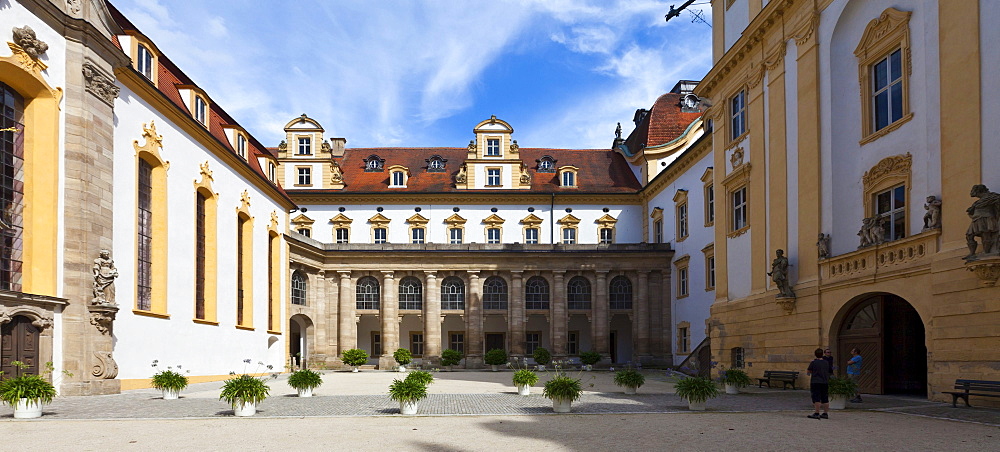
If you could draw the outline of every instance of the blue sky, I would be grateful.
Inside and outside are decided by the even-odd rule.
[[[366,0],[273,2],[240,0],[187,1],[171,0],[110,0],[202,89],[265,145],[274,146],[283,138],[283,125],[303,112],[323,124],[328,136],[347,137],[349,147],[410,146],[464,147],[472,137],[472,126],[493,115],[510,122],[521,147],[609,148],[617,121],[628,134],[635,109],[648,107],[680,79],[699,79],[711,68],[711,28],[686,13],[668,23],[663,19],[671,4],[680,5],[684,0],[578,0],[442,1]],[[707,0],[691,7],[711,16]],[[281,8],[260,6],[282,4]]]

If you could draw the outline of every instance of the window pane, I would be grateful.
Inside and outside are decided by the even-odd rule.
[[[905,212],[897,212],[893,215],[892,224],[892,240],[900,239],[905,237]]]
[[[903,103],[902,88],[902,82],[900,81],[894,84],[890,87],[891,109],[889,116],[890,123],[898,120],[902,118]]]
[[[894,205],[894,209],[897,209],[905,207],[905,186],[900,186],[893,189]]]
[[[880,130],[889,124],[888,100],[888,91],[884,91],[875,96],[874,100],[875,126],[875,130]]]
[[[876,214],[882,214],[892,210],[890,192],[886,191],[878,194],[876,198]]]
[[[893,81],[901,78],[901,51],[897,50],[889,56],[890,73],[890,80]]]
[[[873,70],[873,76],[874,90],[877,91],[884,87],[888,84],[888,75],[887,60],[882,60],[874,65]]]

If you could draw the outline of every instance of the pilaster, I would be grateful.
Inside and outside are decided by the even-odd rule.
[[[466,327],[465,364],[466,368],[479,368],[483,366],[483,321],[482,298],[482,286],[480,282],[479,271],[471,270],[466,273],[468,273],[470,290],[466,305]]]
[[[637,292],[638,297],[637,302],[633,306],[634,313],[633,334],[635,344],[634,353],[638,358],[639,362],[646,363],[650,362],[650,339],[649,316],[650,308],[649,285],[649,271],[639,271],[637,278]]]
[[[396,364],[393,354],[399,347],[397,310],[398,304],[396,296],[396,288],[393,271],[382,271],[382,299],[380,303],[380,315],[381,329],[382,353],[379,359],[379,369],[384,370],[393,368]]]
[[[522,277],[522,271],[512,271],[512,282],[510,296],[510,306],[509,329],[511,336],[509,339],[510,347],[510,356],[517,357],[523,356],[525,352],[525,324],[526,320],[525,311],[524,293]]]
[[[441,331],[441,300],[436,271],[425,271],[425,285],[427,289],[427,297],[425,298],[423,315],[424,325],[424,348],[423,361],[426,363],[435,363],[440,360],[441,346],[442,342]]]
[[[600,270],[595,273],[596,287],[596,296],[592,306],[593,313],[592,332],[592,343],[596,352],[602,354],[602,362],[610,362],[610,356],[609,352],[610,346],[608,334],[609,325],[608,312],[609,306],[607,278],[608,270]]]
[[[550,304],[550,318],[551,316],[550,330],[554,358],[565,358],[567,351],[567,334],[568,322],[566,292],[566,288],[564,280],[566,271],[553,271],[553,297]]]
[[[355,314],[355,303],[352,297],[352,271],[337,271],[340,277],[339,292],[340,297],[339,308],[339,326],[338,353],[341,354],[346,350],[352,349],[356,347],[357,341]]]

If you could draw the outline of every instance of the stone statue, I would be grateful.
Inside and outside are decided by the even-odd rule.
[[[466,183],[467,180],[466,165],[463,164],[460,168],[459,172],[457,174],[455,179],[457,183],[461,184]],[[470,144],[471,147],[475,144]]]
[[[115,306],[114,300],[109,298],[106,293],[106,289],[113,284],[118,274],[109,250],[104,249],[100,251],[100,257],[94,261],[93,270],[94,277],[93,290],[93,297],[92,304],[102,306]]]
[[[932,195],[927,197],[924,206],[925,210],[927,210],[923,218],[924,223],[923,230],[933,229],[937,229],[941,228],[941,206],[942,202],[937,197]]]
[[[621,139],[622,137],[622,128],[620,122],[619,123],[618,121],[617,126],[615,131],[616,139]]]
[[[861,229],[857,235],[861,238],[859,248],[861,248],[880,244],[884,242],[884,228],[885,218],[877,215],[875,216],[863,219],[863,224]]]
[[[285,140],[281,140],[277,147],[279,151],[286,151],[287,149],[287,144]]]
[[[513,140],[511,145],[509,147],[511,153],[518,153],[519,151],[519,145],[517,142],[517,140]]]
[[[475,140],[470,140],[470,142],[468,146],[468,152],[476,152],[477,148],[477,144],[476,144]]]
[[[45,42],[38,40],[35,32],[28,25],[20,28],[15,27],[12,29],[14,41],[25,53],[36,61],[42,54],[46,53],[48,46]]]
[[[776,251],[776,257],[772,262],[772,271],[767,273],[778,288],[780,293],[777,297],[786,298],[794,298],[795,295],[788,280],[788,274],[789,260],[784,256],[784,252],[781,248]]]
[[[818,255],[820,259],[824,259],[830,257],[830,242],[831,238],[829,234],[820,233],[818,237],[817,247],[818,249]]]
[[[972,222],[967,230],[966,237],[970,253],[965,259],[974,260],[980,255],[996,255],[1000,250],[997,245],[997,234],[1000,229],[1000,194],[989,191],[985,185],[977,184],[972,187],[970,195],[978,199],[966,210]],[[979,237],[982,243],[982,252],[977,254],[978,244],[974,238]]]

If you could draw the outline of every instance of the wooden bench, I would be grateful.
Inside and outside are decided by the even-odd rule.
[[[953,407],[957,407],[957,399],[962,398],[968,407],[972,407],[969,403],[969,396],[972,395],[986,397],[1000,397],[1000,381],[973,380],[957,379],[955,383],[955,389],[959,391],[944,391],[942,393],[951,394],[953,398]]]
[[[787,385],[791,384],[793,390],[796,389],[796,381],[800,372],[794,371],[769,371],[764,372],[763,378],[757,378],[759,382],[758,386],[761,387],[766,383],[770,389],[771,385],[771,380],[783,383],[783,389],[787,389]]]

